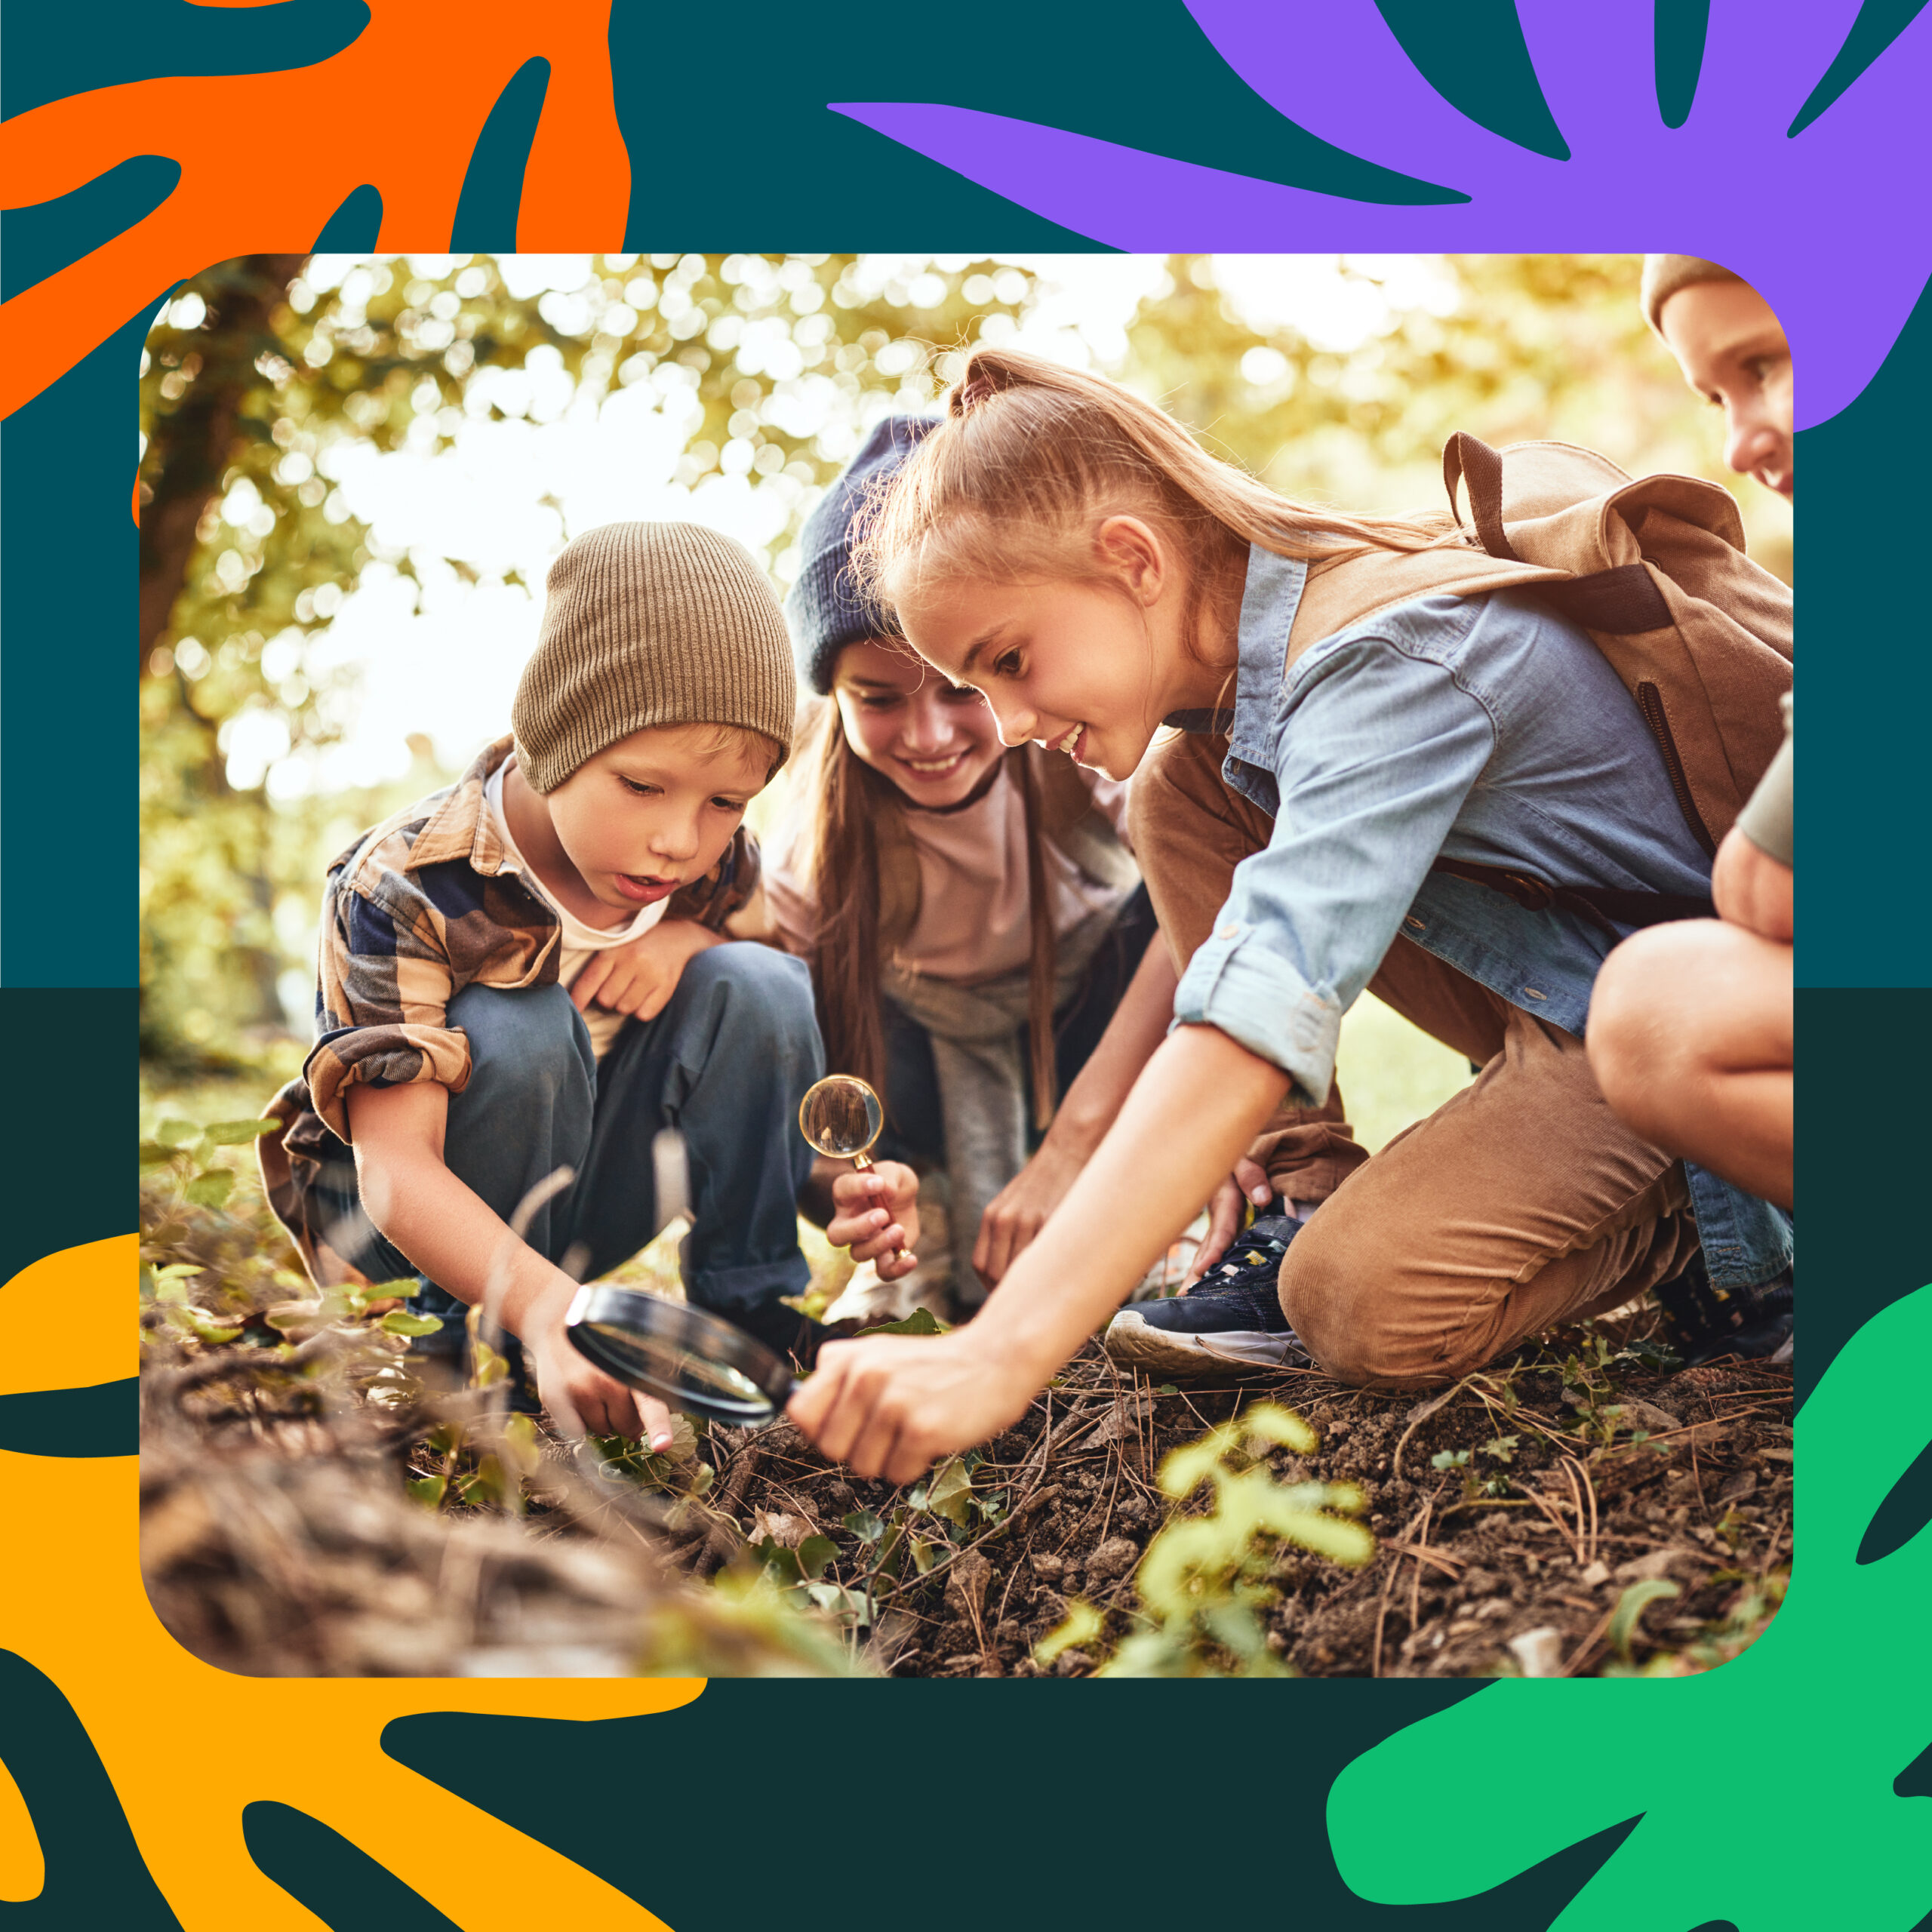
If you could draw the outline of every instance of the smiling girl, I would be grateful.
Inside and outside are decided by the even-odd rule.
[[[980,693],[923,663],[858,592],[851,571],[851,523],[862,506],[934,426],[932,418],[887,418],[806,524],[803,567],[786,609],[802,681],[827,698],[792,793],[802,810],[766,876],[767,897],[784,943],[811,962],[829,1066],[869,1079],[885,1097],[890,1151],[949,1176],[956,1294],[970,1306],[1001,1277],[1069,1186],[1168,1025],[1176,980],[1168,949],[1150,944],[1152,914],[1121,835],[1128,788],[1039,746],[1007,747]],[[875,1174],[877,1233],[852,1251],[890,1280],[912,1266],[898,1256],[916,1186],[909,1166],[888,1161]],[[1233,1183],[1218,1198],[1211,1260],[1238,1217]],[[1244,1168],[1246,1186],[1264,1202],[1273,1186],[1266,1171]],[[1317,1122],[1304,1138],[1326,1146],[1330,1129]],[[1309,1161],[1303,1188],[1327,1189]]]
[[[1784,1217],[1643,1142],[1604,1104],[1580,1038],[1595,971],[1610,943],[1595,904],[1684,906],[1707,895],[1710,869],[1639,706],[1588,634],[1524,593],[1476,589],[1507,574],[1441,517],[1353,516],[1297,504],[1203,453],[1177,423],[1115,383],[1014,352],[978,350],[943,424],[905,466],[866,525],[860,568],[923,660],[986,694],[1004,743],[1051,745],[1134,788],[1134,841],[1164,931],[1184,964],[1168,1035],[1055,1214],[970,1327],[934,1341],[882,1337],[832,1346],[790,1412],[829,1455],[897,1481],[1000,1430],[1097,1326],[1287,1096],[1308,1103],[1329,1092],[1341,1016],[1365,986],[1481,1068],[1475,1083],[1352,1173],[1318,1213],[1287,1228],[1276,1278],[1213,1286],[1118,1314],[1107,1334],[1116,1358],[1172,1374],[1208,1358],[1308,1362],[1355,1384],[1427,1386],[1454,1379],[1554,1322],[1605,1310],[1684,1274],[1711,1226],[1710,1275],[1742,1294],[1780,1281],[1792,1252]],[[1503,866],[1538,909],[1494,888]]]

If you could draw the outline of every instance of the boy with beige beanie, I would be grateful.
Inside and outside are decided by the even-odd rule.
[[[590,531],[567,546],[551,569],[540,636],[512,705],[513,734],[491,744],[458,781],[374,827],[331,868],[325,889],[316,1041],[303,1072],[272,1107],[288,1131],[261,1145],[270,1198],[318,1281],[421,1275],[425,1311],[458,1318],[489,1291],[554,1414],[668,1447],[666,1412],[595,1371],[562,1334],[575,1280],[608,1272],[649,1241],[658,1226],[652,1146],[660,1129],[676,1128],[688,1152],[692,1229],[685,1258],[689,1297],[780,1348],[810,1349],[809,1325],[782,1303],[809,1280],[796,1238],[795,1201],[812,1159],[795,1125],[800,1098],[823,1069],[810,983],[802,963],[727,931],[756,887],[760,862],[743,812],[789,754],[796,695],[791,651],[779,605],[752,554],[731,538],[694,525],[625,523]],[[510,1232],[520,1203],[560,1167],[575,1178]],[[448,1319],[436,1342],[460,1346],[460,1321]]]

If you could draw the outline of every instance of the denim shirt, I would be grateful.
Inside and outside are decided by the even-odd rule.
[[[1555,887],[1606,888],[1701,897],[1709,891],[1709,862],[1683,821],[1662,756],[1629,691],[1586,634],[1521,593],[1419,598],[1319,641],[1284,669],[1306,565],[1257,548],[1251,551],[1239,625],[1238,666],[1225,781],[1275,820],[1270,844],[1237,866],[1229,900],[1180,980],[1176,1020],[1211,1024],[1289,1073],[1300,1098],[1318,1103],[1331,1084],[1340,1021],[1399,933],[1517,1007],[1582,1038],[1594,980],[1611,942],[1590,920],[1561,907],[1531,912],[1499,891],[1429,869],[1438,857],[1514,869]],[[1711,1278],[1723,1286],[1763,1282],[1790,1265],[1789,1217],[1697,1168],[1686,1168]]]

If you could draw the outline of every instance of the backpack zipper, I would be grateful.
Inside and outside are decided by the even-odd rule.
[[[1657,685],[1647,681],[1639,683],[1635,694],[1641,713],[1660,746],[1682,816],[1703,851],[1714,859],[1716,848],[1696,805],[1670,728]]]

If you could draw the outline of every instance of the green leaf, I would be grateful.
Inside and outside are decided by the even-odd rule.
[[[152,1271],[152,1297],[157,1302],[165,1304],[186,1303],[187,1297],[186,1282],[202,1271],[192,1264],[175,1263]]]
[[[949,1325],[939,1321],[929,1309],[921,1306],[898,1321],[872,1325],[857,1331],[862,1336],[891,1335],[918,1336],[936,1336],[949,1332]]]
[[[830,1539],[822,1535],[813,1535],[804,1539],[798,1546],[795,1554],[799,1571],[806,1579],[817,1580],[836,1556],[837,1550]]]
[[[845,1515],[842,1520],[844,1526],[863,1544],[876,1543],[884,1533],[885,1524],[875,1515],[866,1509]]]
[[[1466,1467],[1470,1461],[1470,1453],[1466,1450],[1453,1451],[1447,1451],[1438,1452],[1431,1458],[1431,1466],[1440,1471]]]
[[[203,1137],[211,1146],[245,1145],[269,1133],[283,1131],[288,1124],[272,1117],[220,1122],[205,1128]]]
[[[1275,1403],[1263,1402],[1253,1404],[1240,1418],[1245,1436],[1285,1447],[1300,1454],[1313,1454],[1319,1447],[1319,1438],[1309,1423],[1298,1414]]]
[[[506,1420],[503,1431],[505,1458],[519,1476],[527,1478],[537,1472],[542,1463],[541,1440],[535,1420],[526,1414],[514,1414]]]
[[[443,1475],[437,1474],[417,1479],[408,1480],[405,1484],[408,1492],[415,1500],[433,1509],[439,1506],[448,1488],[448,1478]]]
[[[1495,1437],[1481,1445],[1481,1453],[1499,1462],[1507,1463],[1513,1460],[1513,1454],[1518,1445],[1518,1438],[1513,1434]]]
[[[1051,1664],[1064,1650],[1083,1645],[1100,1636],[1104,1627],[1104,1614],[1081,1598],[1069,1598],[1064,1621],[1034,1645],[1032,1654],[1035,1661],[1043,1665]]]
[[[225,1344],[238,1340],[244,1331],[241,1326],[229,1326],[193,1304],[183,1303],[170,1305],[166,1310],[168,1320],[176,1327],[193,1335],[198,1341],[213,1345]]]
[[[414,1314],[405,1309],[392,1310],[380,1318],[378,1326],[388,1333],[408,1337],[421,1337],[438,1331],[443,1324],[441,1318]]]
[[[910,1539],[910,1546],[915,1567],[920,1575],[925,1575],[931,1571],[945,1546],[943,1543],[915,1536]]]
[[[1625,1661],[1630,1661],[1630,1645],[1644,1609],[1652,1601],[1661,1598],[1675,1598],[1681,1593],[1679,1584],[1669,1579],[1655,1578],[1632,1585],[1622,1593],[1608,1626],[1607,1635],[1614,1647]]]
[[[935,1472],[929,1483],[925,1506],[931,1513],[949,1519],[963,1529],[969,1525],[971,1519],[971,1478],[961,1460],[956,1457],[949,1459]]]
[[[179,1147],[198,1137],[200,1130],[192,1123],[178,1119],[168,1119],[158,1123],[155,1131],[157,1141],[171,1147]]]
[[[1157,1395],[1173,1395],[1180,1392],[1178,1386],[1170,1382],[1158,1385],[1152,1392]]]
[[[226,1169],[208,1169],[198,1174],[184,1189],[184,1198],[191,1204],[218,1209],[225,1204],[233,1186],[235,1176]]]
[[[140,1144],[140,1164],[144,1168],[171,1163],[182,1157],[178,1149],[161,1142],[143,1140]]]

